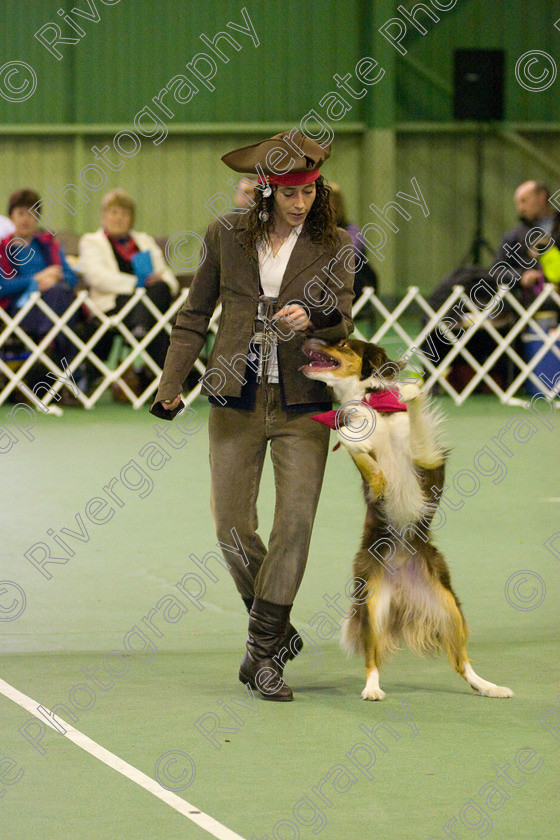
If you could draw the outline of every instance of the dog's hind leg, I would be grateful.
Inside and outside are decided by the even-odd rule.
[[[401,387],[401,393],[407,404],[410,431],[409,438],[413,462],[419,467],[431,469],[441,466],[445,460],[445,450],[441,445],[438,439],[437,426],[437,415],[429,411],[425,397],[416,385],[406,384]]]
[[[379,685],[379,670],[383,654],[387,652],[389,637],[390,590],[386,587],[381,587],[379,580],[375,587],[374,594],[367,603],[370,631],[365,643],[366,684],[361,694],[362,699],[376,701],[384,699],[386,695]]]
[[[499,686],[483,679],[477,675],[469,662],[466,648],[467,628],[464,618],[453,592],[442,585],[438,583],[440,605],[444,608],[445,618],[440,632],[442,644],[454,669],[465,679],[474,691],[481,695],[490,697],[505,698],[513,696],[512,690],[504,686]]]
[[[513,696],[513,692],[510,688],[503,686],[499,686],[483,679],[476,674],[469,662],[465,651],[465,658],[463,662],[463,672],[459,671],[463,677],[476,692],[484,696],[499,698],[508,698]]]
[[[375,651],[368,648],[366,652],[366,685],[363,690],[361,695],[362,699],[376,701],[384,699],[386,695],[384,691],[380,688],[379,681],[379,670],[375,655]]]

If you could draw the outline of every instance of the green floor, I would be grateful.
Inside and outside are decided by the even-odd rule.
[[[550,430],[533,417],[533,435],[516,420],[503,439],[512,454],[503,456],[508,475],[494,485],[488,459],[479,461],[480,489],[449,517],[436,539],[447,557],[471,630],[469,653],[475,669],[484,677],[513,688],[513,700],[493,700],[475,696],[443,659],[421,660],[404,651],[393,658],[381,676],[387,699],[378,704],[362,702],[363,665],[340,652],[336,639],[320,640],[313,616],[322,609],[334,617],[321,596],[344,592],[360,533],[364,510],[357,473],[343,451],[330,456],[306,574],[293,613],[295,624],[307,632],[307,655],[297,660],[289,677],[297,699],[293,704],[249,703],[237,676],[247,619],[227,573],[214,561],[215,582],[206,577],[206,593],[182,615],[168,597],[185,574],[194,597],[197,568],[189,555],[202,556],[216,545],[208,502],[207,406],[195,403],[204,427],[190,437],[171,426],[175,449],[154,433],[155,418],[124,406],[102,406],[90,413],[67,409],[63,418],[38,417],[29,440],[7,420],[9,407],[0,408],[0,421],[18,440],[1,456],[2,580],[16,582],[26,593],[26,611],[13,621],[2,621],[2,678],[47,708],[64,703],[76,718],[75,727],[152,778],[159,758],[174,749],[190,755],[197,769],[179,795],[245,838],[382,838],[389,840],[484,837],[538,840],[558,836],[557,786],[560,707],[557,682],[559,561],[543,543],[560,528],[559,417]],[[0,694],[0,840],[170,840],[211,836],[167,805],[51,730],[45,733],[40,754],[18,731],[31,716]],[[473,458],[484,445],[499,453],[492,439],[521,409],[503,408],[492,397],[473,397],[458,409],[442,398],[452,452],[448,470],[450,482],[459,469],[473,469]],[[23,555],[39,542],[49,545],[53,556],[68,557],[52,540],[64,527],[80,534],[80,515],[87,533],[63,537],[76,553],[67,562],[45,566],[53,576],[48,580]],[[109,517],[110,509],[92,501],[131,461],[121,493],[106,524],[92,524],[85,514]],[[264,474],[260,504],[262,534],[269,529],[272,511],[271,470]],[[104,660],[129,669],[102,690],[103,659],[111,650],[128,654]],[[144,447],[151,441],[162,443],[172,457],[156,464],[155,447]],[[204,717],[218,727],[214,744],[200,732]],[[361,726],[391,725],[378,731],[375,745]],[[5,619],[12,597],[0,594],[0,616]],[[534,574],[524,582],[513,574],[524,570]],[[141,621],[151,615],[152,631]]]

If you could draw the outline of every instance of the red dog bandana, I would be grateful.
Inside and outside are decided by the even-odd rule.
[[[390,413],[400,411],[406,411],[407,407],[406,403],[399,400],[393,391],[385,390],[369,394],[360,401],[377,411]],[[344,418],[344,405],[341,409],[333,410],[316,415],[310,418],[325,425],[334,430],[339,428],[341,424],[340,417]],[[335,445],[333,452],[340,447],[340,442]]]

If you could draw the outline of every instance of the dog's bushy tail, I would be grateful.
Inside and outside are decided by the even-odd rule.
[[[355,613],[345,620],[342,627],[341,642],[341,646],[348,654],[365,655],[365,639],[369,630],[369,622],[367,605],[353,603],[351,608]]]

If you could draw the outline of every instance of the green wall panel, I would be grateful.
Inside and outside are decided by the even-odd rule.
[[[358,2],[347,3],[348,13],[336,29],[331,21],[340,4],[330,0],[320,3],[321,21],[314,21],[319,7],[316,3],[300,3],[295,0],[249,3],[245,7],[259,42],[257,48],[249,35],[232,30],[228,23],[247,26],[241,13],[242,3],[229,1],[216,3],[174,2],[155,4],[146,0],[136,0],[132,16],[124,6],[109,10],[93,38],[84,41],[78,57],[76,80],[80,122],[129,121],[176,75],[184,74],[198,90],[187,104],[173,103],[172,96],[165,98],[179,122],[249,122],[259,120],[299,120],[331,86],[333,72],[353,68],[352,60],[357,51],[359,28],[355,12]],[[200,38],[201,33],[212,39],[219,32],[228,32],[242,49],[221,40],[218,46],[230,60],[226,63],[216,56],[216,76],[208,82],[216,89],[210,90],[185,67],[199,53],[213,54]],[[212,68],[203,60],[197,64],[202,73],[210,73]],[[95,78],[91,77],[91,67],[97,67]]]
[[[37,136],[16,136],[2,139],[0,143],[0,214],[6,214],[8,197],[11,192],[19,188],[28,187],[39,191],[41,195],[46,195],[48,186],[54,185],[57,190],[72,181],[74,166],[74,140],[70,137],[57,137],[53,138]],[[70,214],[63,212],[64,227],[72,229]]]
[[[56,11],[62,3],[43,0],[2,0],[0,20],[0,92],[0,123],[44,124],[69,122],[73,121],[72,70],[72,61],[57,61],[39,42],[33,35],[44,22],[57,19]],[[10,87],[23,88],[20,94],[15,93],[15,102],[5,97],[11,97]],[[17,71],[10,79],[5,78],[12,70]],[[25,98],[27,91],[35,90],[30,98]],[[18,67],[12,62],[20,62]],[[21,63],[28,66],[22,68]]]
[[[58,9],[88,8],[87,3],[48,0],[2,0],[3,17],[11,23],[0,34],[0,47],[4,61],[23,60],[35,68],[39,84],[33,98],[16,106],[0,99],[0,119],[8,123],[74,122],[131,122],[135,114],[150,102],[173,77],[185,74],[196,91],[189,103],[173,103],[178,122],[211,122],[281,120],[299,121],[334,86],[332,74],[351,72],[362,54],[359,47],[363,32],[361,0],[346,0],[342,6],[337,0],[259,0],[255,1],[223,0],[201,3],[196,0],[123,0],[108,7],[98,0],[93,3],[101,20],[94,22],[73,14],[72,19],[86,34],[80,37],[57,13]],[[80,38],[78,44],[63,44],[56,48],[64,55],[60,61],[33,35],[47,22],[59,23],[63,35]],[[216,62],[216,76],[208,82],[216,89],[211,91],[185,67],[197,54],[208,53]],[[218,46],[230,60],[226,64],[199,38],[202,33],[212,40],[218,32],[228,32],[242,49],[221,40]],[[258,47],[247,33],[228,28],[228,23],[250,28],[241,11],[244,7],[257,35]],[[212,68],[203,59],[196,64],[202,75],[212,73]],[[358,102],[351,119],[359,120]]]
[[[537,50],[547,52],[557,63],[560,59],[560,30],[553,25],[560,17],[560,5],[552,0],[542,0],[529,4],[522,0],[458,0],[457,4],[450,12],[439,12],[440,23],[433,23],[423,15],[418,15],[416,20],[428,29],[428,34],[423,36],[410,25],[403,46],[409,50],[408,55],[398,59],[397,82],[398,121],[449,121],[452,117],[453,53],[456,48],[504,49],[506,54],[505,91],[505,120],[523,122],[542,122],[558,120],[560,116],[558,104],[560,78],[545,91],[529,91],[522,87],[515,75],[516,62],[528,51]],[[429,83],[410,67],[407,61],[409,57],[428,71],[438,77],[448,89],[447,94],[434,84]],[[535,66],[533,73],[542,73],[545,69],[544,64]],[[409,9],[414,4],[404,3]]]
[[[9,124],[128,123],[178,74],[186,75],[194,89],[189,103],[173,102],[172,93],[166,98],[177,122],[246,122],[279,120],[297,123],[312,107],[320,112],[319,99],[336,88],[332,75],[352,73],[358,59],[367,54],[383,63],[392,51],[396,59],[395,88],[398,122],[423,120],[444,121],[451,119],[452,55],[456,47],[502,48],[506,49],[506,120],[541,122],[558,118],[558,81],[542,93],[525,90],[515,78],[515,63],[527,50],[541,50],[560,58],[560,31],[553,26],[560,14],[556,0],[542,0],[529,6],[524,0],[459,0],[449,12],[439,11],[439,24],[420,12],[415,19],[429,31],[423,36],[409,23],[402,43],[408,54],[403,57],[375,30],[374,23],[400,17],[397,0],[244,0],[223,0],[201,3],[196,0],[119,0],[114,6],[90,0],[99,17],[98,23],[72,13],[72,20],[85,34],[81,37],[57,14],[59,9],[89,8],[75,0],[2,0],[1,66],[18,60],[32,67],[38,87],[30,99],[14,102],[0,96],[0,120]],[[59,45],[60,61],[34,36],[47,23],[58,23],[63,35],[78,38],[79,43]],[[376,115],[375,98],[381,94],[371,89],[366,99],[351,99],[352,111],[345,120],[363,121],[367,107],[369,125],[384,124],[381,114]],[[216,90],[209,90],[185,65],[201,52],[211,55],[216,63],[216,76],[209,82]],[[239,51],[223,40],[218,44],[230,61],[224,64],[200,38],[201,33],[211,38],[225,30],[242,47]],[[245,8],[259,41],[257,48],[248,34],[233,30],[228,23],[247,27],[241,9]],[[412,69],[408,59],[442,81],[447,92]],[[197,64],[202,74],[212,70],[203,60]],[[13,78],[14,85],[24,83],[24,74]],[[380,85],[390,84],[391,71]]]

